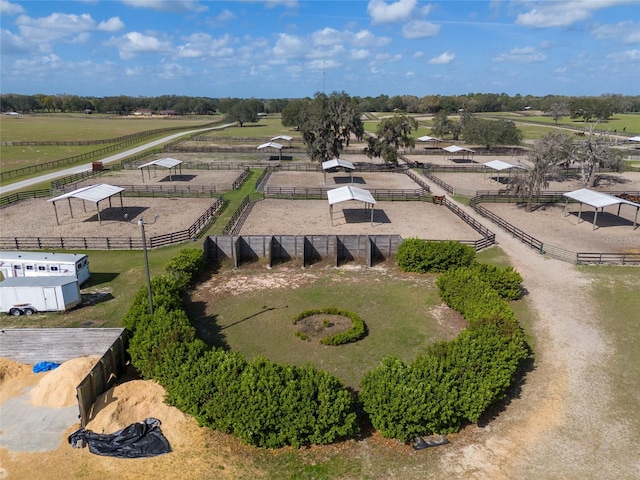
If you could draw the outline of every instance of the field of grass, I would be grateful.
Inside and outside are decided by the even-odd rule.
[[[636,114],[617,114],[607,121],[598,123],[596,130],[608,130],[613,133],[615,129],[620,134],[626,128],[626,134],[640,134],[640,115]],[[554,119],[546,116],[524,116],[506,113],[501,115],[517,122],[525,122],[529,121],[542,124],[547,124],[551,126],[556,126]],[[558,120],[557,126],[566,126],[574,128],[588,129],[593,120],[587,123],[580,119],[572,119],[569,117],[564,117]]]
[[[116,117],[108,118],[88,115],[81,117],[70,117],[58,115],[45,116],[22,116],[3,120],[0,124],[0,137],[3,142],[47,141],[80,141],[113,139],[132,134],[161,129],[198,127],[219,120],[220,116],[204,117],[190,120],[168,119],[140,119]],[[58,146],[42,145],[14,146],[0,146],[0,163],[2,170],[6,171],[68,158],[102,149],[110,145],[110,143],[91,145],[62,145]],[[119,152],[115,150],[101,156],[104,157]],[[73,167],[73,163],[60,168]],[[137,146],[133,144],[125,148],[131,148]],[[76,163],[87,163],[86,159]],[[98,160],[102,157],[96,157],[92,160]],[[20,180],[28,178],[24,175]]]
[[[451,339],[458,332],[444,318],[440,324],[431,309],[440,304],[433,276],[422,276],[417,282],[415,276],[394,272],[381,274],[374,271],[338,270],[328,267],[309,270],[305,273],[314,277],[312,283],[290,288],[257,288],[238,297],[230,294],[215,298],[208,310],[209,329],[218,331],[220,339],[217,346],[228,347],[250,359],[261,355],[280,363],[303,365],[309,363],[338,377],[349,387],[357,389],[363,373],[374,368],[385,355],[396,355],[409,363],[428,345],[435,341]],[[355,312],[365,321],[369,332],[365,338],[357,342],[339,346],[324,346],[315,341],[304,341],[294,335],[293,317],[304,310],[335,307]],[[301,273],[288,269],[286,274],[294,278]],[[237,278],[237,274],[229,277]]]

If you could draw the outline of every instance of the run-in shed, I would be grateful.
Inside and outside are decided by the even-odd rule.
[[[437,143],[442,142],[442,140],[438,138],[426,135],[424,136],[419,137],[415,140],[422,142],[433,142],[434,147],[435,147]]]
[[[258,150],[262,150],[266,148],[272,148],[278,150],[280,160],[282,160],[282,151],[283,145],[279,143],[272,141],[262,144],[257,147]]]
[[[369,208],[371,209],[371,224],[373,224],[373,219],[374,211],[373,207],[376,203],[376,201],[368,190],[366,190],[351,186],[345,186],[334,189],[328,191],[327,194],[330,207],[330,213],[332,225],[333,227],[333,205],[341,202],[353,200],[364,202],[365,206],[365,210]]]
[[[59,222],[56,206],[56,202],[67,198],[71,215],[73,219],[73,213],[71,203],[71,198],[82,199],[84,211],[86,212],[86,207],[85,200],[96,204],[98,220],[101,225],[101,219],[99,206],[99,202],[108,199],[109,201],[109,207],[111,207],[111,197],[118,194],[120,197],[121,209],[123,209],[122,192],[126,189],[106,184],[99,184],[81,188],[48,200],[47,202],[53,202],[57,225]]]
[[[617,215],[619,215],[622,204],[627,204],[636,208],[636,211],[633,225],[634,231],[637,227],[638,212],[640,209],[640,203],[636,203],[625,199],[608,194],[587,189],[580,189],[570,192],[564,193],[563,196],[567,197],[564,210],[565,217],[567,214],[567,207],[569,199],[577,200],[580,205],[579,207],[578,220],[581,221],[582,204],[586,204],[595,208],[593,227],[594,231],[597,227],[597,222],[598,208],[601,212],[607,206],[618,205],[618,210]]]
[[[500,181],[501,179],[500,172],[507,169],[508,174],[507,179],[507,183],[509,183],[510,171],[513,169],[525,169],[523,167],[506,162],[499,160],[492,160],[483,164],[485,168],[493,170],[498,172],[498,182],[501,183]],[[486,175],[486,169],[484,174]]]
[[[449,160],[453,162],[454,155],[461,154],[463,160],[471,160],[473,155],[475,151],[467,148],[454,145],[443,148],[444,152],[448,152],[444,155],[448,156]]]
[[[153,165],[154,169],[154,174],[156,170],[155,166],[156,167],[161,167],[165,168],[169,170],[169,180],[172,181],[171,171],[173,168],[176,175],[178,172],[177,170],[179,166],[181,175],[181,167],[182,161],[172,158],[164,158],[162,159],[158,159],[144,164],[137,167],[141,170],[142,174],[143,184],[144,182],[144,169],[146,168],[148,172],[148,176],[150,180],[150,170]]]
[[[352,183],[352,173],[355,168],[354,164],[348,161],[339,159],[334,159],[323,162],[322,165],[324,176],[324,184],[326,184],[326,175],[327,171],[336,168],[342,168],[346,171],[349,170],[350,183]]]

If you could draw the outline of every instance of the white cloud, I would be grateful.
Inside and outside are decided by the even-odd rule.
[[[351,50],[350,55],[351,59],[354,60],[362,60],[368,58],[371,54],[369,50],[363,49],[359,49],[355,50]]]
[[[367,30],[361,30],[354,34],[351,40],[354,46],[363,47],[377,47],[387,45],[392,41],[389,37],[377,37],[371,32]]]
[[[417,0],[399,0],[389,4],[382,0],[370,0],[367,10],[374,24],[394,23],[406,20],[410,17],[417,3]]]
[[[12,3],[6,0],[0,0],[0,14],[5,15],[15,15],[24,12],[24,8],[18,4]]]
[[[408,39],[416,39],[423,38],[436,35],[440,32],[441,26],[427,21],[420,20],[416,20],[408,23],[403,26],[402,31],[404,37]]]
[[[4,29],[0,30],[0,48],[3,55],[9,54],[22,53],[27,53],[30,49],[30,45],[23,38],[18,35],[16,35],[9,31]]]
[[[215,17],[217,21],[221,22],[225,22],[236,19],[236,15],[228,9],[224,9]]]
[[[275,8],[281,6],[287,8],[296,8],[298,5],[298,0],[264,0],[265,5],[266,4],[267,8]]]
[[[47,17],[33,18],[21,14],[16,20],[21,35],[30,42],[37,44],[54,41],[59,39],[76,35],[82,32],[93,30],[95,27],[95,22],[89,14],[75,15],[70,15],[57,13],[53,13]]]
[[[547,59],[546,55],[538,51],[533,47],[524,47],[522,48],[513,48],[510,52],[497,55],[493,57],[492,62],[532,63],[541,62]]]
[[[443,52],[443,53],[436,57],[431,58],[428,62],[430,64],[447,64],[452,62],[455,58],[455,54],[451,52]]]
[[[303,54],[307,51],[307,47],[304,43],[301,38],[284,33],[280,33],[276,42],[271,52],[277,57],[293,58]]]
[[[411,71],[408,71],[406,74],[407,77],[414,77],[415,75],[415,73]]]
[[[420,51],[416,51],[413,55],[414,58],[423,58],[424,56],[424,52]]]
[[[162,65],[162,70],[158,74],[159,77],[166,80],[171,80],[182,79],[190,77],[194,75],[193,69],[185,67],[175,63],[168,63]]]
[[[624,43],[629,44],[636,43],[640,43],[640,24],[629,21],[624,21],[616,24],[605,25],[597,26],[591,30],[592,35],[597,39],[611,39],[609,38],[619,39]]]
[[[516,24],[522,25],[535,28],[560,27],[568,26],[587,19],[591,17],[592,13],[598,10],[615,6],[633,3],[633,0],[575,0],[553,1],[542,1],[538,0],[530,11],[518,15],[516,19]]]
[[[341,42],[343,35],[335,29],[328,27],[321,30],[313,32],[312,36],[313,44],[317,46],[327,46],[334,45]]]
[[[188,12],[199,13],[208,11],[208,7],[199,3],[198,1],[190,0],[121,0],[123,3],[136,8],[144,8],[162,12],[177,13],[190,13]]]
[[[96,26],[97,30],[109,32],[114,32],[120,30],[126,25],[121,21],[119,17],[112,17],[105,21],[101,22]]]
[[[158,38],[136,32],[130,32],[123,36],[109,41],[106,45],[114,45],[118,48],[120,57],[126,60],[130,60],[142,54],[155,53],[167,53],[172,51],[171,45],[168,42],[159,40]]]
[[[640,50],[636,49],[632,49],[634,50],[629,50],[615,53],[608,55],[608,58],[616,62],[628,63],[629,62],[636,62],[640,61]]]

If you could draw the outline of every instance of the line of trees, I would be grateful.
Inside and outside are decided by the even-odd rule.
[[[603,120],[616,113],[640,112],[640,96],[626,96],[614,94],[586,97],[576,97],[557,95],[548,95],[543,97],[485,93],[470,93],[463,95],[428,95],[421,97],[411,95],[350,97],[351,106],[358,111],[397,112],[432,114],[442,113],[451,114],[463,111],[468,113],[521,111],[531,109],[549,113],[557,111],[557,106],[563,106],[566,111],[562,116],[571,115],[588,121],[595,118]],[[194,97],[175,95],[165,95],[154,97],[133,97],[124,95],[103,97],[83,96],[64,94],[45,94],[23,95],[9,93],[0,95],[0,108],[2,112],[14,111],[23,113],[42,112],[80,112],[91,110],[97,113],[114,113],[125,114],[141,109],[150,109],[154,111],[171,110],[180,115],[218,112],[227,113],[234,104],[245,99],[224,97]],[[254,99],[261,103],[261,113],[279,113],[292,102],[312,99],[308,97],[304,99],[283,98],[277,99]]]

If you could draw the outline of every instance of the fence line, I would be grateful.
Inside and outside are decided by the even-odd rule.
[[[96,250],[135,250],[144,248],[141,238],[125,237],[0,237],[0,248],[11,250],[69,249]],[[220,196],[188,229],[147,238],[147,248],[154,248],[189,241],[194,241],[219,215],[224,204],[224,199]]]

